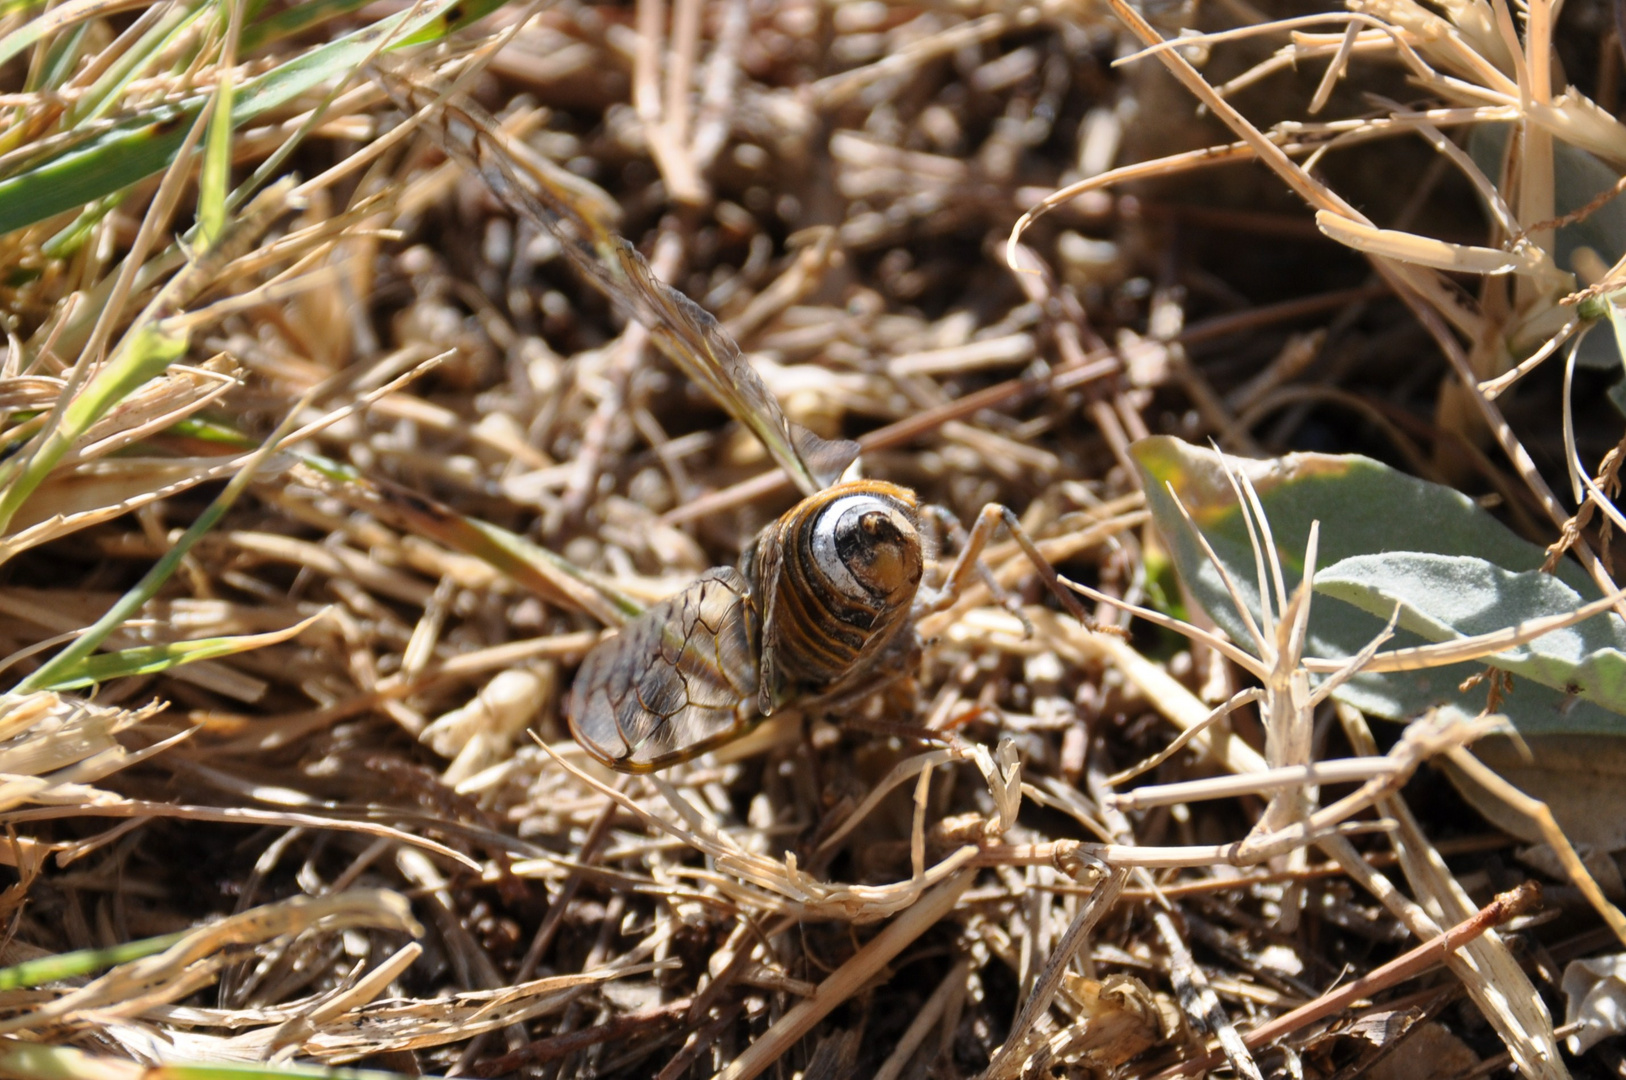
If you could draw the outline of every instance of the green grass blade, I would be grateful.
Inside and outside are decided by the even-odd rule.
[[[79,207],[121,190],[165,168],[178,151],[197,110],[166,106],[154,110],[145,118],[115,125],[101,135],[25,172],[0,181],[0,233],[12,231]]]
[[[0,969],[0,991],[14,990],[87,975],[97,971],[163,951],[186,936],[183,931],[104,948],[79,950],[35,959]]]
[[[225,21],[222,70],[217,87],[205,145],[199,183],[197,227],[194,243],[202,250],[212,249],[225,232],[227,211],[226,198],[229,187],[232,155],[232,109],[235,93],[231,72],[235,59],[238,28],[238,5],[229,1],[222,14]]]
[[[245,51],[250,51],[295,35],[303,34],[326,22],[352,14],[368,5],[373,0],[308,0],[276,12],[269,17],[259,21],[245,30],[242,43]]]
[[[54,42],[47,52],[45,63],[39,70],[37,83],[26,88],[31,91],[44,88],[59,88],[73,72],[81,56],[81,45],[89,28],[88,24],[80,24],[58,42]]]
[[[124,9],[146,5],[125,0],[102,0],[98,2],[66,3],[0,38],[0,65],[8,61],[59,31],[72,27],[79,23]]]
[[[257,634],[216,637],[140,647],[110,653],[87,656],[76,663],[66,665],[52,683],[40,689],[66,691],[104,683],[117,678],[157,674],[185,664],[237,654],[290,640],[324,616],[320,612],[285,629]]]
[[[255,445],[254,441],[237,429],[226,424],[194,416],[181,420],[168,429],[165,433],[187,439],[194,439],[212,445],[224,446],[239,450],[247,450]]]
[[[47,258],[58,259],[70,257],[91,236],[95,226],[117,207],[122,200],[124,192],[119,192],[86,205],[77,217],[67,226],[41,244],[41,251]]]
[[[50,0],[8,0],[0,4],[0,17],[9,18],[23,14],[34,9],[44,8]]]
[[[183,142],[188,128],[201,112],[205,99],[202,95],[180,104],[158,108],[143,117],[116,124],[99,136],[0,182],[0,234],[13,231],[79,207],[145,179],[170,165]],[[243,125],[329,81],[348,76],[384,42],[394,47],[436,40],[501,6],[500,0],[465,3],[460,0],[441,0],[422,9],[400,12],[305,54],[241,85],[231,112],[233,127]]]
[[[170,551],[157,561],[152,568],[79,638],[22,681],[17,688],[18,692],[34,691],[56,683],[99,647],[106,638],[144,605],[173,574],[192,547],[219,522],[252,480],[257,467],[271,453],[294,425],[293,417],[300,413],[297,406],[281,427],[227,484],[221,492],[190,526]]]
[[[171,333],[159,322],[138,329],[131,334],[112,359],[68,406],[59,425],[49,433],[21,471],[7,486],[0,498],[0,530],[5,529],[17,511],[74,444],[106,411],[143,383],[163,372],[170,364],[184,356],[189,344],[187,335]]]
[[[170,1063],[153,1066],[146,1066],[121,1058],[93,1055],[76,1048],[13,1042],[0,1049],[0,1073],[25,1080],[407,1080],[402,1074],[379,1071],[288,1064],[254,1065],[227,1063]]]

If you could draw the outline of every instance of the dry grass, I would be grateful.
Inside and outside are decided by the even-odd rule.
[[[489,1076],[1171,1076],[1227,1063],[1237,1073],[1354,1077],[1409,1043],[1438,1076],[1570,1075],[1551,1017],[1559,963],[1608,949],[1620,917],[1594,885],[1520,938],[1492,928],[1527,913],[1498,835],[1432,782],[1405,786],[1434,755],[1462,755],[1487,722],[1444,714],[1386,731],[1309,687],[1302,595],[1280,595],[1255,641],[1232,643],[1198,625],[1182,639],[1123,607],[1179,608],[1126,447],[1154,431],[1258,453],[1314,442],[1367,451],[1503,501],[1509,520],[1545,542],[1561,537],[1610,596],[1611,461],[1573,478],[1580,515],[1554,495],[1544,464],[1602,460],[1621,426],[1599,395],[1572,414],[1541,358],[1561,356],[1583,284],[1602,296],[1623,269],[1580,283],[1554,263],[1553,140],[1626,164],[1626,131],[1580,91],[1554,92],[1549,5],[1460,4],[1442,14],[1393,0],[1166,45],[1131,7],[926,5],[639,1],[637,7],[504,8],[413,54],[427,106],[449,85],[493,108],[517,168],[637,243],[657,273],[716,314],[794,421],[862,444],[866,474],[908,485],[967,524],[990,502],[1013,507],[1047,560],[1091,586],[1103,635],[1058,612],[1014,541],[988,547],[989,579],[922,623],[921,666],[842,717],[779,717],[712,755],[649,778],[609,775],[570,741],[559,711],[577,663],[605,629],[737,553],[792,498],[790,479],[654,348],[671,329],[623,323],[539,229],[443,151],[365,71],[391,33],[372,7],[268,37],[261,15],[166,3],[10,13],[4,31],[36,27],[74,59],[26,46],[7,65],[0,164],[23,171],[57,143],[109,138],[103,115],[148,119],[228,86],[252,106],[266,73],[361,28],[335,79],[302,84],[237,128],[230,179],[280,178],[224,200],[224,156],[128,176],[107,199],[0,235],[8,354],[0,379],[1,636],[0,781],[8,965],[165,934],[148,957],[93,957],[0,990],[0,1073],[129,1076],[127,1063],[334,1065]],[[104,618],[96,644],[129,659],[89,699],[51,691],[46,658]],[[1502,176],[1486,177],[1442,131],[1515,119],[1528,125]],[[1256,177],[1197,189],[1184,174],[1257,159],[1317,214],[1281,208]],[[1254,85],[1295,87],[1291,117],[1257,127],[1228,103]],[[1230,147],[1182,152],[1220,138],[1151,66],[1160,62],[1235,133]],[[1188,60],[1248,56],[1258,38],[1284,50],[1225,81]],[[1488,205],[1492,236],[1468,236],[1458,211],[1472,190]],[[1325,180],[1321,164],[1357,156],[1381,179]],[[174,126],[219,153],[206,110]],[[1406,138],[1448,163],[1432,171],[1394,146]],[[172,667],[177,642],[207,642],[202,659]],[[181,237],[200,202],[220,223]],[[1154,54],[1112,66],[1136,35]],[[1578,1068],[1620,1067],[1605,1045]]]

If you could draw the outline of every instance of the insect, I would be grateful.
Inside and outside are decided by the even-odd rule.
[[[714,568],[670,599],[657,604],[590,653],[577,674],[566,710],[576,740],[597,759],[625,771],[651,771],[696,756],[741,734],[784,704],[814,698],[860,680],[910,627],[924,562],[917,503],[913,492],[878,480],[839,483],[808,497],[762,531],[737,568]]]
[[[590,755],[621,772],[650,772],[693,758],[739,736],[783,707],[823,702],[864,684],[897,650],[913,643],[915,617],[950,603],[997,523],[1003,519],[1064,604],[1093,626],[1008,511],[995,505],[984,509],[941,588],[922,596],[924,511],[912,491],[880,480],[836,480],[857,457],[858,444],[823,439],[791,422],[713,316],[656,278],[637,251],[611,231],[578,186],[516,158],[492,120],[470,103],[454,103],[391,71],[374,71],[392,97],[421,112],[448,155],[477,172],[507,205],[554,235],[577,268],[650,331],[651,340],[758,438],[801,489],[804,499],[758,534],[736,567],[714,568],[668,599],[652,606],[586,655],[565,706],[573,736]]]

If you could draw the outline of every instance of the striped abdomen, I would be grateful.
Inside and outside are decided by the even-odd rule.
[[[762,532],[740,567],[762,598],[762,647],[759,707],[764,714],[803,695],[822,692],[863,670],[907,624],[921,578],[923,560],[916,499],[909,490],[879,481],[858,481],[836,485],[805,499]]]

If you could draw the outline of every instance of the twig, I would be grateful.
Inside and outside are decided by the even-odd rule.
[[[962,870],[927,893],[819,985],[813,996],[792,1007],[741,1055],[715,1076],[714,1080],[750,1080],[765,1071],[820,1020],[860,990],[879,970],[951,910],[976,876],[975,870]]]
[[[1444,961],[1446,956],[1489,930],[1534,908],[1540,901],[1540,888],[1534,881],[1527,881],[1514,889],[1500,894],[1476,913],[1439,936],[1418,946],[1368,974],[1266,1023],[1245,1034],[1243,1042],[1251,1049],[1274,1044],[1290,1033],[1344,1009],[1357,1000],[1414,977]],[[1152,1080],[1172,1080],[1176,1077],[1192,1075],[1218,1065],[1224,1057],[1217,1053],[1188,1061],[1158,1074]]]
[[[947,1010],[950,1000],[957,994],[963,994],[971,966],[968,958],[962,958],[952,968],[920,1010],[886,1060],[874,1075],[873,1080],[897,1080],[915,1052]]]
[[[1128,869],[1114,866],[1091,893],[1052,952],[1031,993],[1013,1022],[1009,1035],[982,1075],[983,1080],[995,1080],[1015,1074],[1012,1067],[1026,1048],[1028,1034],[1049,1007],[1075,955],[1084,944],[1088,933],[1117,902],[1128,876]]]

